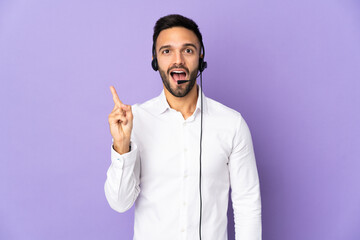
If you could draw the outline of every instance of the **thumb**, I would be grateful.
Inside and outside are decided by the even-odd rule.
[[[122,109],[127,113],[125,114],[131,118],[133,117],[132,110],[132,109],[131,105],[127,105],[123,104]]]

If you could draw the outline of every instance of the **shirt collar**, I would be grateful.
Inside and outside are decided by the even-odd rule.
[[[161,93],[157,98],[156,105],[155,103],[154,109],[156,113],[160,115],[161,114],[165,112],[166,110],[170,109],[170,107],[168,103],[163,89]],[[207,99],[204,94],[201,90],[201,87],[197,85],[198,87],[198,91],[201,92],[202,92],[203,100],[203,111],[205,112],[207,108]],[[202,98],[198,97],[196,107],[195,112],[201,110],[201,99]]]

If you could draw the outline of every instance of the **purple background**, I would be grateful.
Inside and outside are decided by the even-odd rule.
[[[359,144],[360,96],[360,3],[356,0],[256,1],[252,0],[212,1],[96,1],[0,0],[0,147],[0,239],[89,239],[131,239],[133,231],[133,210],[120,214],[112,210],[106,202],[103,188],[110,161],[111,136],[108,127],[107,118],[113,107],[109,86],[114,84],[122,100],[128,104],[139,103],[158,95],[163,87],[159,75],[150,68],[153,25],[158,18],[169,13],[180,13],[193,19],[198,23],[203,34],[209,68],[203,73],[204,90],[206,95],[242,113],[252,132],[260,179],[263,209],[263,240],[360,240]],[[229,211],[229,239],[234,239],[232,215]]]

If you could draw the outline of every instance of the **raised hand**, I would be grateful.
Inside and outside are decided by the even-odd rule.
[[[131,134],[133,123],[133,116],[132,111],[130,105],[126,105],[121,102],[114,87],[112,85],[110,88],[113,98],[114,103],[114,107],[112,111],[109,115],[108,119],[110,127],[110,131],[114,141],[113,142],[114,148],[118,153],[123,154],[129,151],[129,147]]]

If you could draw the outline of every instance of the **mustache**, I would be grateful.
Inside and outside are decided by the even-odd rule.
[[[175,65],[171,67],[170,67],[167,72],[169,75],[172,69],[180,69],[184,70],[187,74],[188,76],[189,74],[189,69],[186,67],[182,65]]]

